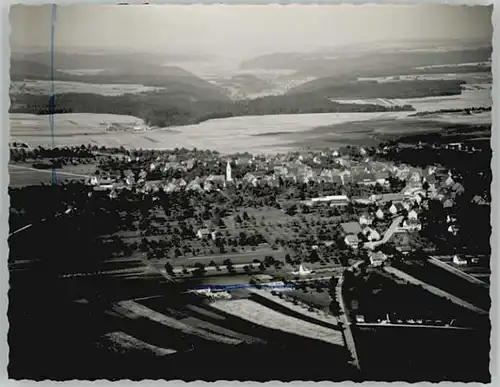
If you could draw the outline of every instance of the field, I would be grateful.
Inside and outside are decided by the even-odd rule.
[[[310,307],[306,304],[304,304],[292,301],[299,299],[293,293],[297,294],[299,292],[292,290],[288,291],[284,294],[281,292],[274,294],[270,291],[265,289],[251,289],[250,292],[256,296],[257,301],[263,299],[267,301],[262,303],[278,311],[285,310],[289,310],[294,312],[303,318],[316,323],[320,322],[332,327],[338,325],[338,319],[327,312],[332,301],[325,290],[323,294],[327,295],[324,299],[317,297],[319,294],[312,295],[308,301],[310,303],[319,304],[319,310]]]
[[[396,99],[361,99],[352,100],[348,99],[336,100],[335,101],[346,103],[370,103],[379,104],[383,106],[395,106],[407,104],[412,105],[418,112],[423,111],[434,111],[444,109],[463,109],[473,107],[492,107],[491,84],[484,84],[476,90],[466,86],[464,88],[461,95],[418,98]]]
[[[262,369],[257,378],[283,379],[292,378],[312,380],[322,379],[331,380],[349,378],[346,353],[341,343],[334,340],[336,332],[329,337],[322,327],[307,330],[306,334],[313,336],[323,332],[325,341],[301,337],[294,324],[289,333],[253,323],[236,316],[232,316],[202,303],[195,297],[180,297],[178,292],[161,281],[161,277],[144,277],[140,280],[109,276],[93,276],[56,281],[26,271],[11,274],[11,301],[9,305],[9,317],[11,324],[9,339],[11,344],[9,374],[13,378],[36,378],[42,373],[52,379],[77,377],[82,378],[135,378],[145,374],[148,378],[183,379],[241,379],[247,375],[248,367]],[[310,361],[298,355],[306,345]],[[187,375],[184,370],[195,362],[198,366]],[[73,329],[76,323],[85,328],[76,335]],[[24,285],[28,282],[39,290],[34,293]],[[298,321],[298,325],[303,329],[311,325]],[[280,315],[289,325],[290,317]],[[333,360],[335,368],[327,367]],[[286,358],[285,367],[279,366]],[[138,373],[137,364],[142,364]],[[238,341],[244,344],[234,346]],[[271,311],[272,316],[279,313]],[[158,364],[155,359],[162,359]]]
[[[269,328],[279,330],[322,341],[342,346],[343,344],[342,334],[338,331],[336,331],[316,325],[291,317],[283,315],[271,309],[249,300],[233,300],[229,301],[217,301],[211,304],[212,307],[244,319],[256,324],[265,326]]]
[[[9,186],[17,188],[30,185],[49,184],[52,182],[52,170],[48,169],[44,170],[32,168],[30,164],[10,164],[8,165],[10,179]],[[66,166],[60,169],[56,169],[55,173],[58,184],[67,180],[86,180],[96,169],[95,165],[87,164],[74,166]]]
[[[54,82],[47,80],[26,80],[24,81],[12,81],[11,86],[10,93],[14,95],[25,94],[29,94],[48,95],[53,84],[55,94],[70,93],[86,93],[97,94],[107,96],[116,96],[130,93],[134,94],[159,90],[164,88],[147,87],[149,86],[130,84],[96,84],[80,82],[54,81]]]
[[[452,294],[481,308],[488,310],[491,302],[489,294],[489,289],[472,283],[456,275],[434,265],[430,263],[421,261],[407,261],[394,265],[396,267],[414,277]]]
[[[373,270],[354,278],[348,285],[350,290],[346,297],[355,307],[355,314],[363,315],[366,322],[376,322],[380,320],[384,320],[389,316],[392,321],[418,320],[433,322],[440,321],[444,324],[454,319],[457,326],[468,327],[483,327],[486,320],[463,308],[454,304],[450,301],[434,295],[419,286],[411,285],[395,279],[391,274],[386,274],[377,270]]]
[[[430,73],[422,74],[400,75],[380,77],[372,77],[358,78],[359,81],[375,81],[379,83],[398,82],[400,81],[415,80],[463,80],[469,84],[476,84],[491,83],[492,78],[492,74],[488,72],[466,73],[452,73],[450,70],[450,73],[442,73],[434,74]]]
[[[413,112],[387,112],[383,113],[330,113],[283,115],[251,116],[209,120],[196,125],[189,125],[136,133],[124,132],[106,133],[104,123],[118,123],[131,126],[144,124],[141,119],[129,116],[90,114],[60,114],[55,116],[55,142],[57,146],[69,145],[94,144],[99,146],[153,149],[192,148],[217,150],[222,153],[249,152],[258,154],[263,153],[277,153],[295,149],[303,146],[302,140],[310,138],[309,142],[321,144],[325,137],[312,129],[328,126],[332,135],[327,140],[331,146],[360,143],[373,139],[374,134],[385,131],[384,122],[397,126],[400,119],[408,117],[410,124],[399,130],[405,133],[417,131],[422,119],[407,116]],[[33,146],[41,145],[50,146],[51,142],[49,117],[12,113],[10,117],[11,123],[11,138],[27,142]],[[418,111],[433,111],[450,108],[454,109],[492,105],[490,90],[463,91],[462,96],[425,98],[403,101],[415,105]],[[448,115],[430,118],[431,120],[453,122],[473,122],[478,119],[474,116]],[[341,128],[353,124],[363,124],[365,131],[346,131]],[[379,103],[397,104],[401,102],[385,100]],[[491,119],[488,114],[480,120],[487,121]]]

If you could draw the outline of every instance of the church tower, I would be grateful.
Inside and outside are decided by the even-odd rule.
[[[227,182],[231,182],[233,180],[232,177],[232,171],[229,159],[227,162],[226,171],[226,180]]]

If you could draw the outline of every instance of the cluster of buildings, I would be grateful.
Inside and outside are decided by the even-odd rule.
[[[416,210],[425,203],[425,199],[436,199],[442,201],[444,209],[454,207],[457,198],[466,190],[458,179],[446,170],[437,167],[419,168],[372,160],[361,147],[360,156],[340,155],[338,151],[313,153],[311,152],[272,156],[237,156],[230,159],[211,154],[204,159],[187,158],[179,161],[174,154],[162,159],[146,160],[125,156],[124,163],[142,162],[142,168],[129,171],[119,177],[103,176],[92,176],[88,182],[97,190],[109,190],[112,197],[119,189],[128,189],[143,193],[187,191],[202,191],[222,190],[230,186],[236,189],[242,184],[257,186],[266,185],[279,187],[286,181],[297,183],[307,183],[313,181],[317,183],[356,184],[368,186],[382,186],[389,190],[391,178],[404,183],[405,187],[399,192],[368,195],[350,198],[345,195],[334,195],[305,199],[300,203],[310,206],[318,205],[345,206],[350,203],[373,204],[377,205],[377,210],[369,216],[379,219],[404,213],[409,213],[402,226],[406,231],[418,231],[421,227]],[[205,166],[207,171],[212,171],[215,164],[220,172],[224,169],[221,163],[225,163],[225,174],[208,174],[199,177]],[[162,173],[173,172],[177,173],[168,180],[161,178]],[[370,233],[369,238],[374,240],[377,233]],[[483,198],[475,198],[479,202]]]

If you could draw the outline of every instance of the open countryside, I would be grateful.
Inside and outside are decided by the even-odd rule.
[[[491,6],[414,5],[303,7],[300,16],[290,7],[108,6],[15,6],[11,8],[9,211],[9,377],[16,380],[160,380],[317,381],[490,382],[490,314],[491,206],[492,45]],[[54,47],[47,50],[47,31],[51,31]],[[31,25],[34,33],[25,35],[25,25]],[[129,28],[140,21],[141,29]]]

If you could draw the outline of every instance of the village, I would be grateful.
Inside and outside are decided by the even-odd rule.
[[[191,151],[182,149],[169,152],[128,152],[101,159],[98,172],[87,181],[94,191],[105,193],[115,200],[125,191],[151,198],[153,202],[184,193],[188,195],[216,195],[217,220],[199,217],[182,220],[190,230],[190,237],[183,236],[184,242],[190,239],[191,248],[178,249],[171,263],[179,273],[195,271],[196,253],[198,244],[204,245],[201,254],[232,258],[245,250],[238,250],[230,238],[238,239],[241,232],[252,232],[260,240],[251,247],[256,254],[245,253],[245,259],[237,257],[237,261],[245,267],[257,263],[260,250],[267,251],[269,255],[292,256],[290,260],[297,268],[300,263],[307,262],[313,250],[320,252],[319,265],[329,266],[328,251],[334,248],[350,250],[348,262],[362,252],[372,265],[379,265],[388,258],[382,248],[387,242],[396,240],[398,252],[408,253],[412,250],[411,241],[425,226],[422,221],[429,211],[429,201],[440,203],[444,211],[449,237],[458,236],[459,227],[454,210],[457,201],[465,191],[459,177],[447,169],[437,166],[423,168],[383,161],[383,149],[347,147],[326,152],[300,152],[271,156],[234,155],[222,156],[214,152]],[[306,219],[319,222],[323,232],[308,234],[298,228],[311,226]],[[456,254],[452,262],[463,266],[467,261]],[[482,197],[473,197],[477,203],[485,202]],[[197,264],[211,270],[214,265]]]

